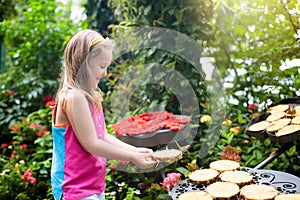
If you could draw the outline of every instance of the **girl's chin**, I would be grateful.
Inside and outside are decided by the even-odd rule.
[[[94,84],[96,85],[94,85],[95,89],[98,88],[98,83],[99,85],[100,81],[96,81]]]

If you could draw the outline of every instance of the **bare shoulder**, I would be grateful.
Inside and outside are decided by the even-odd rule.
[[[82,110],[86,109],[85,100],[86,102],[86,100],[83,94],[79,91],[73,90],[74,89],[69,89],[60,95],[60,102],[57,107],[57,110],[55,118],[55,123],[58,124],[68,124],[72,121],[74,113],[82,113]]]
[[[70,90],[67,95],[67,97],[66,114],[71,125],[74,129],[76,126],[76,134],[83,136],[86,135],[86,130],[88,130],[88,127],[93,127],[93,120],[90,111],[88,103],[88,101],[83,93],[79,90]]]
[[[81,91],[77,90],[69,90],[66,97],[68,102],[78,104],[85,103],[87,101],[84,94]]]
[[[88,102],[84,94],[79,90],[69,90],[66,96],[67,103],[66,106],[66,112],[69,117],[70,114],[74,114],[74,112],[78,113],[85,112],[87,109],[88,111]]]

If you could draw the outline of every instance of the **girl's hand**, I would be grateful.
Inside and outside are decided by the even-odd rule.
[[[134,154],[132,162],[140,168],[143,169],[149,168],[157,164],[157,163],[154,159],[153,161],[153,157],[152,153],[154,152],[139,152]]]
[[[149,148],[139,147],[135,148],[137,149],[136,152],[139,153],[151,153],[152,155],[153,151],[153,150]]]

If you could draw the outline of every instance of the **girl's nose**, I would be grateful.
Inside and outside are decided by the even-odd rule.
[[[107,76],[107,70],[103,70],[105,71],[102,71],[102,76]]]

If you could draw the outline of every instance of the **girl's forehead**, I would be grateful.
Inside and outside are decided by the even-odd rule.
[[[113,57],[113,54],[111,50],[108,50],[106,49],[104,50],[100,53],[94,56],[96,57],[93,58],[99,62],[106,63],[110,63]]]
[[[112,56],[112,51],[108,49],[104,49],[102,53],[101,52],[100,56],[110,58],[111,60]]]

